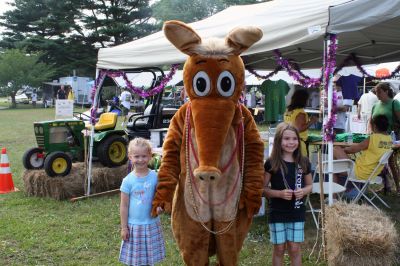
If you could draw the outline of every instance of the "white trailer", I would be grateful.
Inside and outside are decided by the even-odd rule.
[[[92,102],[90,95],[91,91],[91,87],[93,83],[93,79],[89,77],[67,76],[69,77],[61,77],[58,82],[62,85],[68,85],[72,87],[74,94],[75,98],[74,99],[75,104],[90,105]]]

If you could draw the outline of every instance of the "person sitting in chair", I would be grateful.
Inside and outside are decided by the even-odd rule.
[[[336,146],[333,153],[334,159],[348,159],[350,158],[348,154],[354,154],[360,152],[355,161],[354,172],[356,177],[359,179],[367,180],[374,169],[378,164],[380,159],[386,152],[391,150],[392,146],[392,140],[387,131],[389,124],[387,117],[383,115],[378,115],[373,118],[371,122],[372,134],[365,140],[359,143],[355,143],[347,147],[343,148]],[[338,177],[334,177],[334,182],[338,182]],[[378,169],[377,176],[381,171],[383,169]]]
[[[127,88],[124,88],[124,89],[120,96],[120,101],[122,110],[122,114],[124,117],[122,124],[123,127],[126,121],[127,117],[127,116],[130,110],[131,104],[132,95],[131,94]]]

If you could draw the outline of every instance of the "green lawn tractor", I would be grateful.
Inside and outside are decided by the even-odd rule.
[[[85,141],[83,131],[85,128],[85,122],[81,120],[69,119],[67,120],[60,120],[37,122],[34,123],[34,130],[38,146],[27,150],[23,156],[23,164],[26,169],[39,169],[44,168],[48,176],[63,176],[68,175],[71,169],[73,161],[84,161],[85,146],[90,138]],[[95,130],[93,146],[93,156],[99,160],[104,166],[111,167],[122,165],[127,161],[127,139],[124,130],[114,130],[117,120],[116,113],[103,113],[95,126]]]

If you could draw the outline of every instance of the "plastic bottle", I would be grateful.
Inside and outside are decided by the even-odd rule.
[[[396,141],[396,135],[394,131],[391,131],[390,135],[393,143],[397,142]]]
[[[347,143],[353,143],[353,136],[352,132],[349,132],[347,136]]]

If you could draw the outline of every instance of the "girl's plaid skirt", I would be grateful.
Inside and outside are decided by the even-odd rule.
[[[165,257],[165,247],[163,235],[160,221],[159,220],[156,222],[151,224],[141,225],[128,225],[129,231],[129,237],[128,241],[122,241],[120,252],[119,261],[127,265],[152,265],[163,260]]]

